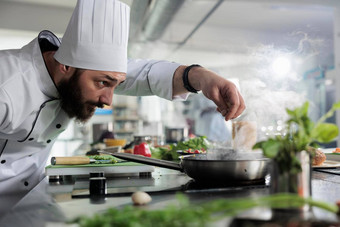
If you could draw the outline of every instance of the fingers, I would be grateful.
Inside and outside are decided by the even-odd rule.
[[[222,114],[224,117],[226,121],[227,121],[236,117],[235,115],[239,108],[239,100],[237,100],[233,103],[227,103],[230,105],[227,105],[227,109],[226,110],[222,110],[221,114],[223,111],[223,113],[227,112],[226,113],[225,115]]]
[[[245,102],[242,96],[240,96],[241,102],[238,110],[235,115],[233,119],[239,116],[243,113],[246,108]]]
[[[243,98],[238,91],[235,91],[228,95],[227,98],[223,97],[222,98],[222,102],[215,102],[217,106],[216,110],[221,113],[221,114],[225,119],[227,121],[231,119],[235,119],[237,117],[243,112],[245,108],[245,104]]]
[[[234,119],[241,115],[242,113],[245,109],[245,103],[241,95],[239,93],[238,96],[239,100],[239,104],[240,105],[236,106],[235,107],[236,110],[234,114],[230,114],[230,119]]]
[[[226,121],[233,119],[239,116],[243,112],[245,108],[245,104],[242,96],[239,92],[235,84],[213,73],[209,73],[207,77],[199,77],[202,78],[207,78],[201,84],[202,91],[205,96],[210,99],[215,103],[217,107],[217,111],[219,111]]]

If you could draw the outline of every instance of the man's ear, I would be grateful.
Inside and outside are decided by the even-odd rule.
[[[70,68],[69,66],[61,64],[59,64],[59,70],[64,74],[65,74],[69,73],[71,69]]]

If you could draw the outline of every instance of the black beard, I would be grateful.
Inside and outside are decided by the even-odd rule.
[[[95,108],[93,108],[93,105],[100,107],[104,106],[101,104],[90,102],[91,101],[85,102],[83,100],[82,93],[82,89],[79,83],[79,79],[81,75],[83,70],[77,68],[74,73],[70,78],[69,81],[62,81],[58,87],[59,92],[61,100],[61,106],[63,110],[67,113],[70,118],[75,118],[79,121],[84,123],[85,122],[92,117],[95,111]]]

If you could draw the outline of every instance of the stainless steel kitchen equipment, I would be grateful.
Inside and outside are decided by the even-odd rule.
[[[238,182],[263,180],[269,172],[270,159],[265,158],[248,159],[238,160],[209,160],[206,155],[202,154],[198,155],[194,155],[182,156],[179,163],[151,158],[131,154],[123,153],[114,153],[113,156],[126,160],[161,167],[177,170],[186,173],[190,177],[198,181]]]
[[[174,128],[166,127],[165,130],[166,143],[176,143],[180,141],[184,141],[188,136],[188,129],[183,127],[179,128]]]
[[[161,138],[160,136],[152,135],[134,135],[133,145],[138,145],[142,143],[143,142],[145,142],[151,145],[156,146],[154,145],[159,145],[161,142]]]

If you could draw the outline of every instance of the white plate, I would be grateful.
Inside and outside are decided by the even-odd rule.
[[[324,163],[322,165],[318,166],[313,166],[313,169],[331,168],[336,168],[340,167],[340,162],[338,161],[328,160],[326,159]]]
[[[321,151],[326,154],[334,153],[333,152],[334,150],[335,152],[336,148],[321,148]]]
[[[325,153],[326,157],[326,160],[339,161],[340,161],[340,153]]]
[[[333,153],[333,150],[334,152],[336,148],[329,148],[325,149],[321,149],[321,150],[326,156],[326,160],[339,161],[340,161],[340,153]]]

